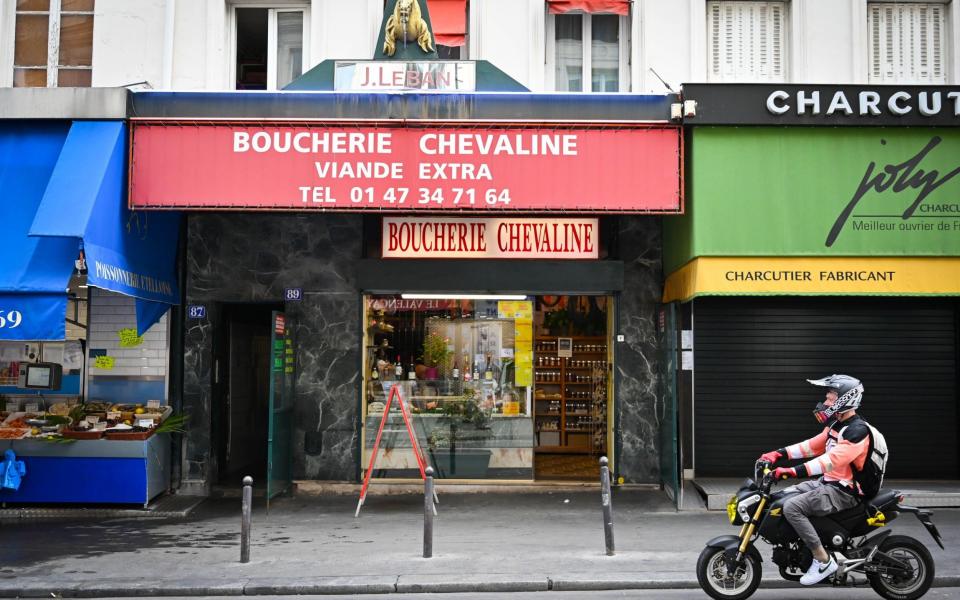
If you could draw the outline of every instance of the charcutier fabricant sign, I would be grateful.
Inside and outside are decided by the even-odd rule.
[[[484,212],[561,210],[583,212],[635,212],[668,213],[682,211],[680,184],[680,133],[677,127],[622,126],[601,128],[570,126],[403,126],[359,124],[277,124],[173,123],[133,122],[130,207],[151,208],[372,211],[449,211]]]

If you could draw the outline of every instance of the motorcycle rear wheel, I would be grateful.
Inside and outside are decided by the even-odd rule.
[[[910,565],[914,571],[912,576],[908,578],[900,578],[885,574],[869,574],[868,578],[871,586],[880,596],[889,600],[915,600],[923,596],[930,588],[934,579],[935,567],[931,554],[922,543],[908,536],[892,535],[880,544],[879,551]]]
[[[707,546],[700,554],[697,564],[697,575],[699,584],[703,591],[716,600],[744,600],[753,594],[760,584],[762,572],[760,563],[752,554],[748,554],[744,557],[743,562],[732,577],[728,576],[726,564],[724,560],[724,550],[720,548]]]

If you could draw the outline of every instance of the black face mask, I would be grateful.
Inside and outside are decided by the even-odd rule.
[[[820,424],[827,425],[832,423],[836,418],[835,409],[835,405],[832,407],[827,407],[824,402],[819,402],[813,412],[816,419]]]

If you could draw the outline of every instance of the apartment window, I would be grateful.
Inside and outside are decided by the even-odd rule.
[[[16,0],[15,20],[13,82],[14,87],[90,87],[92,78],[92,50],[95,0]]]
[[[868,6],[868,20],[870,63],[869,79],[870,83],[946,84],[945,65],[945,5],[940,3],[872,2]]]
[[[711,1],[707,3],[708,46],[708,80],[712,82],[781,82],[785,80],[786,50],[786,2],[738,1]]]
[[[280,90],[303,74],[304,52],[308,45],[309,10],[305,7],[273,7],[235,6],[233,10],[235,41],[234,47],[235,55],[233,76],[236,90]]]
[[[549,14],[547,21],[547,49],[548,85],[558,91],[585,92],[609,92],[628,91],[629,56],[628,17],[612,14],[595,14],[569,12],[562,14]]]
[[[431,21],[438,58],[446,60],[467,60],[467,45],[469,5],[468,0],[427,0],[427,4]]]

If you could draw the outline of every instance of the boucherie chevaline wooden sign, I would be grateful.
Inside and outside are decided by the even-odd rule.
[[[167,208],[261,210],[409,211],[462,211],[466,212],[559,210],[585,212],[640,212],[671,213],[681,211],[679,129],[674,127],[553,127],[373,126],[367,125],[179,123],[133,122],[130,200],[131,208]]]
[[[531,258],[572,259],[598,259],[598,218],[526,218],[384,217],[382,222],[382,257],[387,258]]]

